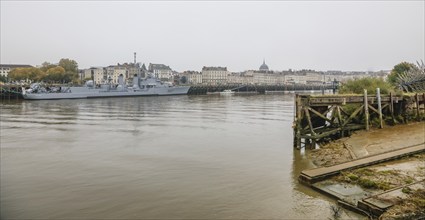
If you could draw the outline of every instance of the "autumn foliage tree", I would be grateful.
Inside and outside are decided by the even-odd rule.
[[[44,79],[45,75],[45,73],[41,70],[39,68],[33,67],[30,67],[26,68],[16,68],[10,71],[8,75],[8,76],[11,80],[15,80],[18,81],[23,80],[40,81]]]
[[[53,67],[47,70],[46,73],[45,81],[54,82],[60,82],[64,81],[65,75],[65,70],[64,68],[60,66],[55,66],[57,67]]]
[[[78,65],[75,60],[67,59],[61,59],[58,64],[58,65],[47,62],[42,63],[41,67],[37,68],[36,67],[24,68],[17,68],[10,71],[8,76],[10,80],[17,81],[25,80],[29,80],[35,82],[45,81],[52,83],[66,83],[74,81],[78,78]]]

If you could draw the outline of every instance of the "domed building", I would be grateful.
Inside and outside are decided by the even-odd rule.
[[[259,70],[262,71],[269,71],[269,67],[265,64],[265,60],[263,60],[263,64],[260,66]]]

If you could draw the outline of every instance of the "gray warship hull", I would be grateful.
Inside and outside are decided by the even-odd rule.
[[[89,80],[86,84],[86,86],[80,87],[70,87],[48,88],[44,87],[39,83],[35,83],[31,85],[30,89],[23,89],[22,95],[24,99],[35,100],[73,99],[101,98],[112,97],[125,97],[148,96],[184,95],[188,93],[190,86],[173,86],[168,83],[164,83],[157,79],[149,75],[146,79],[141,79],[137,74],[133,78],[133,82],[132,86],[127,86],[124,82],[122,73],[118,78],[118,85],[102,84],[94,87],[93,81]]]
[[[66,99],[77,99],[96,98],[119,97],[124,97],[147,96],[157,96],[180,95],[186,95],[190,87],[188,86],[178,86],[174,87],[149,88],[136,90],[106,90],[94,88],[78,87],[71,87],[67,92],[47,93],[23,93],[23,98],[30,100],[43,100]]]

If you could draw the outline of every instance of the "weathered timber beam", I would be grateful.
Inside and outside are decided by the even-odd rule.
[[[390,104],[388,102],[386,105],[385,103],[382,107],[382,110],[390,106]]]
[[[309,107],[308,106],[308,110],[309,110],[316,115],[321,118],[331,123],[333,122],[330,120],[330,119],[323,115],[319,112]]]
[[[383,128],[383,123],[382,110],[381,101],[380,88],[377,88],[376,91],[378,102],[378,112],[380,123],[380,128]]]
[[[347,116],[350,116],[350,114],[346,112],[343,108],[339,108],[341,109],[339,110]]]
[[[341,127],[343,123],[343,121],[341,113],[341,107],[338,106],[336,107],[337,111],[338,122]]]
[[[373,111],[379,115],[379,111],[377,109],[370,105],[368,105],[369,109],[373,110]]]
[[[364,96],[334,96],[332,97],[311,97],[307,99],[305,99],[304,103],[306,103],[311,106],[316,106],[337,105],[341,105],[359,103],[364,103]],[[385,95],[387,96],[381,96],[381,103],[391,103],[391,99],[390,95]],[[368,103],[373,104],[375,103],[377,98],[374,96],[368,96]],[[394,97],[392,98],[396,100],[394,101],[398,103],[399,97]],[[400,97],[401,100],[403,98],[401,97]]]
[[[366,130],[369,131],[369,116],[368,107],[369,107],[367,94],[367,90],[365,88],[364,91],[364,108],[365,120]]]
[[[347,124],[364,108],[364,105],[361,105],[360,107],[356,109],[344,123],[342,126],[343,127],[347,126],[345,125]]]
[[[312,124],[311,119],[308,108],[306,108],[304,109],[305,113],[305,114],[307,118],[308,124],[310,128],[311,133],[314,135],[316,134],[313,129],[313,125]]]

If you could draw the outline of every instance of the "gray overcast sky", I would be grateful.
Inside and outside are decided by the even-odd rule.
[[[264,57],[271,70],[299,69],[334,70],[360,70],[358,71],[389,69],[401,61],[415,62],[424,59],[424,1],[289,1],[272,1],[268,2],[252,1],[210,1],[206,2],[194,1],[129,1],[125,2],[117,1],[23,1],[15,2],[1,0],[1,63],[38,65],[45,61],[58,62],[60,58],[70,58],[76,60],[81,68],[93,66],[105,66],[113,64],[133,61],[133,52],[137,52],[137,62],[152,63],[163,63],[178,71],[189,70],[201,70],[202,66],[227,66],[230,71],[240,71],[259,68]]]

